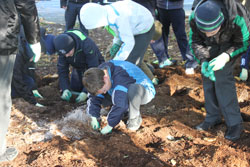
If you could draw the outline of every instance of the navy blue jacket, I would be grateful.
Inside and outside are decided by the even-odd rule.
[[[71,57],[65,57],[64,55],[60,54],[59,55],[57,67],[58,68],[59,82],[60,87],[63,91],[66,89],[70,89],[69,78],[69,67],[70,65],[78,71],[83,73],[88,69],[92,67],[96,67],[101,64],[104,60],[98,48],[92,39],[84,35],[81,31],[77,30],[73,30],[71,31],[67,31],[66,34],[70,35],[73,39],[75,43],[75,51],[73,56]],[[81,90],[85,92],[85,89]]]
[[[120,121],[124,113],[129,110],[128,89],[131,84],[139,84],[143,86],[148,90],[150,91],[153,97],[154,97],[156,92],[152,82],[143,72],[140,68],[130,62],[117,60],[111,60],[108,62],[106,62],[100,65],[99,68],[108,70],[112,85],[110,90],[107,93],[111,96],[113,106],[112,107],[107,117],[108,124],[113,127],[117,125]],[[101,104],[104,97],[104,95],[100,95],[94,96],[90,95],[89,97],[87,111],[91,116],[99,118],[100,114]]]

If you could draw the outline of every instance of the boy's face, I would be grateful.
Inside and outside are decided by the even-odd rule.
[[[65,53],[65,57],[72,57],[74,54],[74,48],[66,54]]]
[[[105,75],[104,78],[104,86],[100,89],[97,91],[97,95],[100,94],[106,94],[111,87],[111,82],[109,78],[110,77]]]
[[[219,29],[220,31],[221,26],[219,26],[216,30],[209,32],[205,32],[201,31],[204,33],[206,33],[204,34],[208,37],[211,37],[218,33]]]

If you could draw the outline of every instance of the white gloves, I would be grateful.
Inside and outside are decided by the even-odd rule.
[[[34,55],[33,58],[33,62],[36,62],[34,63],[38,62],[39,58],[40,60],[41,52],[41,46],[39,41],[38,43],[34,44],[29,44],[30,47]]]
[[[240,74],[240,78],[242,81],[246,81],[248,78],[248,70],[244,68],[242,68],[242,70]]]
[[[214,72],[215,71],[222,69],[225,65],[230,59],[230,55],[224,52],[218,56],[210,61],[208,65],[208,69],[210,72],[211,68]]]

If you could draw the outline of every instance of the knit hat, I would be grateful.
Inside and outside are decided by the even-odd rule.
[[[74,41],[72,37],[66,34],[61,34],[57,36],[56,36],[54,40],[54,44],[55,50],[60,54],[66,55],[64,54],[66,54],[73,49],[75,45]]]
[[[215,30],[222,24],[224,20],[224,16],[222,12],[220,6],[213,1],[208,0],[200,5],[201,6],[198,6],[195,12],[195,21],[198,28],[202,31],[207,32],[211,32]]]
[[[84,5],[83,6],[80,11],[80,18],[81,22],[86,28],[87,29],[92,29],[105,26],[108,25],[107,14],[106,7],[96,3],[88,3]]]

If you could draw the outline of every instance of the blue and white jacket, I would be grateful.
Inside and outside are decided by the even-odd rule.
[[[139,84],[145,87],[145,89],[149,90],[151,93],[152,97],[154,97],[156,93],[155,89],[152,82],[143,72],[140,68],[130,62],[117,60],[111,60],[108,62],[106,62],[100,65],[99,68],[108,70],[109,76],[111,80],[111,85],[112,83],[111,89],[107,92],[111,97],[113,105],[107,117],[108,124],[113,127],[117,125],[120,121],[121,120],[124,113],[129,110],[128,89],[131,84]],[[96,96],[94,96],[90,95],[87,104],[88,104],[87,111],[91,116],[98,118],[100,117],[100,112],[102,100],[104,99],[104,95],[100,94]]]

